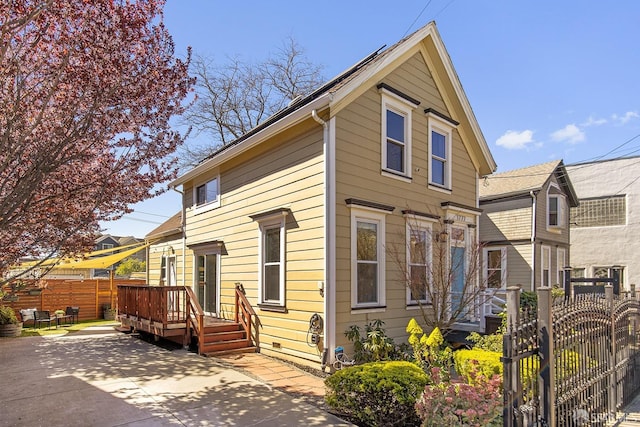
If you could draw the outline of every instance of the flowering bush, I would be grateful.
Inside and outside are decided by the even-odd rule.
[[[501,379],[497,374],[490,379],[474,373],[470,374],[473,380],[471,384],[442,381],[441,371],[438,367],[431,369],[432,385],[427,385],[422,396],[416,403],[416,411],[422,422],[422,427],[487,426],[502,426],[501,414],[502,410]]]
[[[449,379],[449,374],[452,364],[453,353],[451,349],[445,342],[441,332],[436,326],[428,336],[426,335],[415,319],[411,319],[406,329],[409,334],[408,340],[413,349],[414,361],[427,372],[434,368],[439,368],[442,376],[447,380]]]

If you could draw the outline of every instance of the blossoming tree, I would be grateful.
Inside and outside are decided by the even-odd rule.
[[[174,177],[176,172],[175,160],[171,156],[185,138],[171,128],[170,119],[184,111],[183,102],[194,82],[188,75],[189,55],[183,61],[175,57],[172,39],[162,23],[163,0],[11,0],[0,3],[0,248],[0,283],[8,279],[2,274],[22,257],[40,255],[69,255],[92,247],[99,221],[116,219],[130,211],[129,205],[158,194],[158,185]]]

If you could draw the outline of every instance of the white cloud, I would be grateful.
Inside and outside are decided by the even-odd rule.
[[[563,128],[553,132],[550,136],[553,141],[562,142],[566,142],[570,144],[575,144],[584,141],[585,137],[584,132],[579,129],[575,124],[569,124]]]
[[[594,126],[598,126],[606,124],[608,120],[604,118],[595,118],[591,115],[585,122],[580,125],[580,126],[585,127]]]
[[[529,130],[525,130],[520,132],[509,130],[506,132],[496,140],[496,145],[501,146],[508,149],[525,149],[532,144],[534,144],[533,135],[533,131]]]
[[[618,114],[613,114],[612,117],[613,120],[623,125],[627,123],[631,120],[636,118],[640,118],[640,116],[637,112],[633,111],[629,111],[620,116],[616,115]]]

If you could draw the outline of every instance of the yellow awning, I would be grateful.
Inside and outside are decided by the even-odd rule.
[[[61,261],[52,268],[54,269],[106,269],[141,250],[149,246],[149,243],[128,250],[109,255],[90,258],[89,259],[75,260],[59,260]],[[88,256],[93,256],[91,252]],[[120,248],[114,248],[115,251]]]
[[[84,254],[82,258],[64,258],[66,259],[54,258],[44,260],[24,262],[19,265],[18,268],[27,268],[35,266],[57,269],[88,269],[95,268],[102,269],[107,268],[129,256],[149,246],[151,242],[147,243],[138,242],[133,244],[116,247],[109,249],[104,249]],[[125,251],[103,256],[103,254],[121,250],[126,248],[131,248]]]

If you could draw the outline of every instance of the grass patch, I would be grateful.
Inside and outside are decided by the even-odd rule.
[[[35,330],[33,327],[23,327],[21,337],[38,336],[58,336],[72,334],[91,326],[110,325],[119,325],[119,322],[111,320],[91,320],[87,321],[82,321],[76,324],[60,326],[56,329],[55,327],[49,328],[45,326]]]

